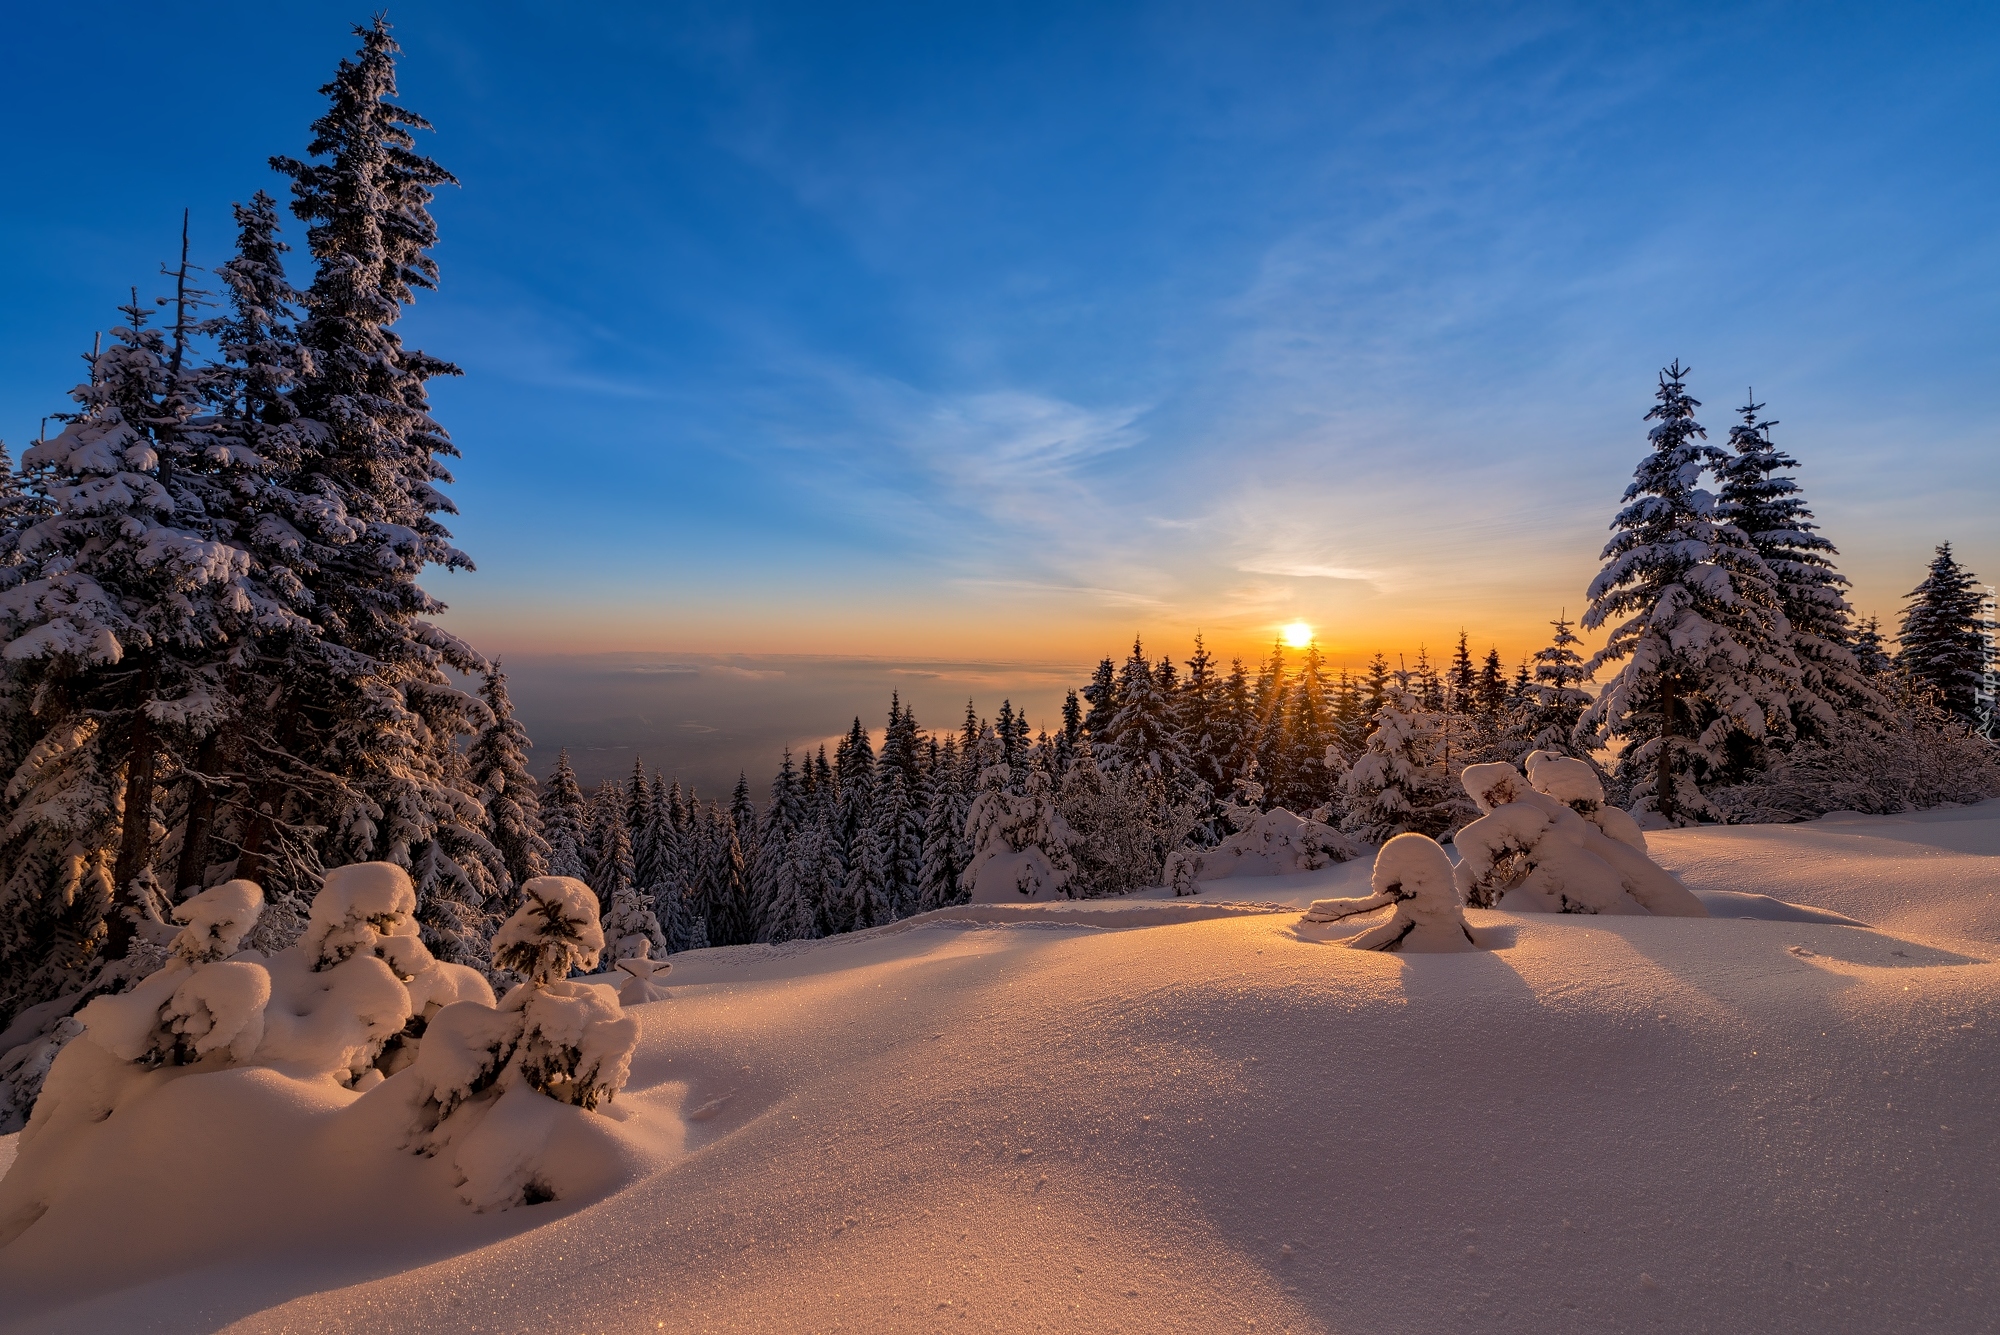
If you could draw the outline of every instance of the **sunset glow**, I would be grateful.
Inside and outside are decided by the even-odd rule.
[[[1286,646],[1293,648],[1304,648],[1313,641],[1313,627],[1302,621],[1295,621],[1282,627],[1281,633]]]

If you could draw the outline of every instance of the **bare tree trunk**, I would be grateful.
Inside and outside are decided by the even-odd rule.
[[[136,710],[130,735],[119,849],[113,872],[114,881],[105,957],[112,960],[126,957],[136,929],[131,914],[140,907],[134,883],[150,862],[158,749],[158,733],[142,704],[150,695],[155,673],[150,667],[141,673],[140,707]]]
[[[1676,680],[1671,672],[1661,674],[1661,707],[1660,744],[1657,757],[1656,804],[1662,817],[1671,823],[1677,813],[1674,791],[1674,779],[1670,750],[1673,725]]]
[[[252,787],[241,836],[235,874],[236,878],[254,881],[261,885],[268,862],[266,850],[285,799],[285,786],[276,778],[266,778]],[[276,745],[288,752],[295,742],[299,727],[299,714],[293,702],[287,698],[277,705],[278,715],[275,737]]]
[[[235,878],[262,883],[266,862],[264,851],[275,815],[269,808],[282,801],[282,791],[275,782],[265,781],[253,790],[235,869]]]
[[[176,892],[198,890],[202,887],[208,863],[218,799],[218,790],[222,785],[210,777],[221,762],[223,748],[220,730],[205,738],[196,757],[193,771],[189,773],[190,790],[181,851],[175,878]]]

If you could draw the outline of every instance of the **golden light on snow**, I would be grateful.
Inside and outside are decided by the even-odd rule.
[[[1313,636],[1313,627],[1302,621],[1295,621],[1282,627],[1281,632],[1285,645],[1294,648],[1302,648],[1311,643]]]

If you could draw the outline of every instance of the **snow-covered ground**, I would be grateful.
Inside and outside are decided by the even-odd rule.
[[[1306,874],[1211,883],[1199,898],[963,908],[828,942],[677,955],[666,1000],[633,1008],[643,1031],[620,1126],[628,1184],[608,1194],[477,1216],[458,1204],[436,1161],[314,1138],[340,1091],[309,1098],[267,1070],[175,1081],[182,1103],[0,1253],[0,1321],[32,1330],[1171,1330],[1208,1331],[1993,1330],[2000,1305],[2000,803],[1919,815],[1650,834],[1653,854],[1707,900],[1712,919],[1467,914],[1487,951],[1393,956],[1338,947],[1375,917],[1301,928],[1296,910],[1321,897],[1367,893],[1365,859]],[[269,1133],[218,1144],[203,1128],[203,1081],[260,1084]]]

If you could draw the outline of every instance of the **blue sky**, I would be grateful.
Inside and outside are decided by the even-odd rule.
[[[1582,591],[1642,439],[1654,370],[1680,357],[1718,441],[1748,383],[1768,405],[1868,610],[1892,614],[1936,541],[1951,538],[1979,573],[2000,577],[1994,472],[2000,11],[1978,6],[623,6],[395,5],[406,101],[438,124],[428,148],[464,181],[438,203],[444,284],[406,319],[405,337],[464,366],[436,402],[462,447],[456,530],[481,570],[437,579],[455,625],[489,648],[519,654],[617,650],[1082,660],[1142,631],[1174,648],[1194,633],[1246,650],[1301,617],[1341,656],[1441,642],[1460,627],[1515,657]],[[323,83],[364,10],[323,5],[107,6],[15,13],[0,64],[1,281],[0,433],[16,451],[61,397],[126,284],[153,280],[190,205],[199,260],[224,257],[229,202],[274,184],[264,157],[300,151]]]

